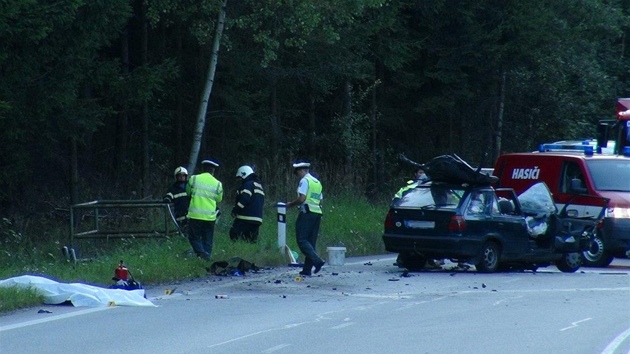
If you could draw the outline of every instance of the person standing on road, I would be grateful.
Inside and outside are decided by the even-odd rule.
[[[180,232],[184,233],[187,227],[188,217],[187,215],[190,201],[190,197],[186,192],[186,188],[188,173],[187,169],[179,165],[174,171],[175,182],[170,186],[166,194],[163,198],[163,202],[168,203],[173,203],[173,215],[178,225]]]
[[[209,260],[212,252],[213,240],[215,223],[219,214],[218,205],[223,199],[223,190],[222,183],[213,176],[215,168],[219,166],[217,162],[211,159],[201,161],[202,173],[191,176],[186,186],[186,191],[191,199],[188,214],[190,220],[188,234],[189,241],[193,249],[197,256],[205,260]]]
[[[264,190],[261,181],[250,166],[246,165],[237,168],[236,177],[242,184],[237,191],[235,205],[232,210],[231,214],[234,219],[232,226],[229,232],[230,238],[233,241],[242,240],[256,244],[259,232],[259,228],[262,223],[263,219]]]
[[[299,180],[296,199],[286,204],[287,209],[298,205],[299,209],[299,214],[296,221],[296,239],[298,247],[305,257],[303,269],[299,274],[310,276],[313,266],[315,275],[320,271],[325,262],[316,252],[315,248],[322,216],[321,202],[323,198],[322,189],[322,185],[319,180],[309,173],[310,163],[304,160],[298,160],[292,165],[294,173]]]

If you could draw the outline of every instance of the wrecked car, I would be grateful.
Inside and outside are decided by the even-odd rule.
[[[603,217],[607,200],[601,199],[601,214],[587,218],[576,218],[569,202],[561,211],[557,210],[547,186],[541,181],[517,197],[511,188],[492,188],[494,178],[479,176],[477,172],[456,156],[446,155],[433,160],[424,167],[431,180],[409,189],[400,197],[393,200],[384,222],[383,242],[387,251],[399,253],[397,265],[410,270],[421,270],[429,259],[449,259],[454,262],[473,264],[479,272],[489,272],[508,269],[534,269],[554,264],[563,272],[575,272],[582,265],[581,251],[587,248],[597,225]]]

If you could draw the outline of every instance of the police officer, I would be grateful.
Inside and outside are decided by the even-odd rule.
[[[169,188],[166,195],[163,198],[163,202],[168,203],[173,203],[174,208],[174,216],[181,232],[186,228],[188,219],[187,220],[188,209],[190,201],[190,198],[186,192],[186,188],[188,173],[187,169],[179,165],[174,171],[174,175],[175,181]]]
[[[263,209],[264,199],[265,195],[261,181],[250,166],[246,165],[237,168],[236,177],[242,184],[237,191],[235,205],[232,210],[231,214],[234,220],[229,233],[231,241],[236,241],[240,239],[252,243],[257,242],[259,232],[259,228],[262,223]]]
[[[201,161],[202,173],[191,176],[186,186],[186,191],[191,198],[188,212],[189,220],[189,228],[188,233],[189,241],[193,249],[198,256],[206,260],[210,258],[212,251],[215,222],[219,214],[218,205],[223,199],[223,190],[222,183],[213,176],[215,168],[219,166],[217,161],[210,159]]]
[[[322,185],[319,180],[309,173],[310,163],[304,160],[298,160],[292,165],[294,173],[299,180],[297,191],[298,195],[296,199],[286,204],[287,209],[294,206],[299,206],[299,214],[296,223],[296,238],[298,246],[301,251],[305,256],[305,260],[303,269],[299,274],[310,276],[314,266],[314,273],[318,273],[321,269],[325,262],[316,252],[315,248],[319,230],[322,214],[321,202],[323,198],[322,189]]]

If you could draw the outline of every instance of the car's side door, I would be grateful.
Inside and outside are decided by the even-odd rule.
[[[513,206],[514,201],[507,201],[512,204],[512,208],[507,210],[503,210],[499,206],[498,200],[496,195],[492,193],[491,198],[492,202],[491,213],[492,221],[497,233],[502,241],[503,248],[502,255],[503,258],[516,258],[527,252],[529,247],[527,228],[524,217]]]
[[[487,191],[475,189],[471,191],[468,195],[464,209],[467,233],[468,237],[472,237],[480,239],[493,232],[491,223],[489,222],[491,218],[489,210],[490,210],[488,195]]]

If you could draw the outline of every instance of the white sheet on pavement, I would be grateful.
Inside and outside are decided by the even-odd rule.
[[[60,304],[69,300],[76,307],[123,306],[146,306],[157,307],[153,303],[144,298],[144,289],[131,290],[102,288],[94,286],[78,283],[60,283],[43,277],[35,276],[26,275],[0,280],[0,287],[16,287],[31,288],[36,290],[43,295],[45,304]]]

